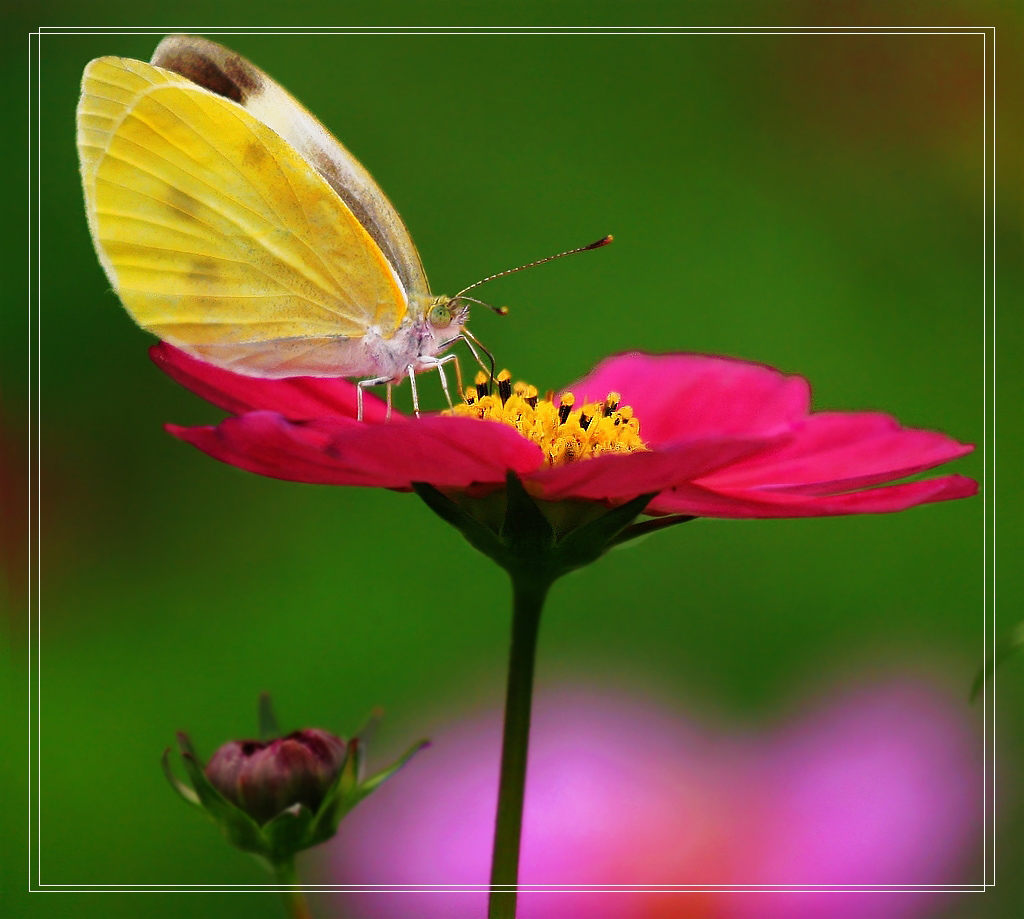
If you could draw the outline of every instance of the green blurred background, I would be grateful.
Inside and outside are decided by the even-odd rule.
[[[809,377],[818,409],[877,409],[980,445],[983,441],[983,39],[957,35],[492,35],[290,36],[214,35],[280,80],[368,167],[405,217],[436,291],[451,293],[486,274],[614,232],[614,246],[495,283],[485,296],[513,310],[504,320],[478,309],[471,328],[518,377],[555,388],[619,349],[692,350],[743,356]],[[382,762],[444,713],[499,699],[509,623],[505,577],[407,494],[284,484],[221,465],[167,436],[161,424],[212,422],[219,413],[165,378],[146,358],[150,338],[134,326],[107,285],[88,238],[77,171],[73,118],[82,67],[105,53],[148,60],[160,34],[44,36],[40,86],[41,386],[40,852],[44,884],[247,884],[265,877],[170,793],[158,768],[159,752],[185,727],[204,751],[253,731],[257,693],[272,690],[284,722],[351,731],[374,705],[388,710],[376,742]],[[538,678],[549,685],[571,675],[652,692],[721,728],[766,724],[829,687],[891,674],[922,674],[964,699],[982,652],[982,498],[888,516],[794,521],[697,522],[610,557],[556,587],[543,629]],[[297,19],[316,24],[823,24],[818,5],[500,4],[305,5]],[[999,888],[953,902],[943,916],[1007,917],[1019,906],[1024,816],[1011,790],[1024,747],[1019,711],[1024,670],[1018,659],[1001,671]],[[280,916],[277,898],[262,895],[17,894],[2,916]],[[1008,125],[1017,106],[1016,11],[1010,4],[856,4],[830,6],[830,24],[997,25],[1000,45],[1000,115]],[[52,3],[6,14],[21,57],[3,63],[9,86],[25,87],[24,35],[40,23],[213,22],[206,5],[105,4],[96,11]],[[14,298],[2,347],[5,476],[19,478],[25,442],[24,301]],[[24,737],[24,556],[10,525],[10,735]],[[998,213],[1000,303],[1019,305],[1019,211],[1006,205]],[[24,888],[24,760],[8,758],[14,844],[3,886]],[[1018,456],[1021,372],[1007,359],[1000,364],[1001,456]],[[1003,473],[1004,554],[1019,548],[1020,488]],[[280,7],[256,1],[218,12],[217,21],[281,24]],[[1002,140],[998,196],[1016,194],[1014,147]],[[1020,585],[999,584],[1001,622],[1019,619]],[[1020,342],[1020,320],[1000,317],[999,356]],[[950,468],[981,479],[981,451]],[[5,229],[12,242],[24,239],[23,214]],[[8,103],[21,124],[21,90]]]

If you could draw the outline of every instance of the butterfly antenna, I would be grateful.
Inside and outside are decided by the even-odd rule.
[[[613,241],[613,235],[608,235],[590,244],[569,250],[553,255],[510,269],[489,276],[469,286],[458,293],[451,299],[456,300],[462,298],[467,292],[493,280],[530,268],[571,255],[605,246]],[[501,308],[489,307],[502,316],[508,312],[506,307]],[[471,302],[481,302],[475,300]]]

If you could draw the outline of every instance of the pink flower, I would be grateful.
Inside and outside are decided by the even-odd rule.
[[[615,506],[643,494],[656,493],[645,513],[724,517],[796,517],[897,511],[920,504],[970,496],[978,490],[974,480],[954,474],[901,484],[888,484],[965,455],[974,448],[936,432],[901,427],[895,419],[879,413],[811,412],[809,386],[803,378],[745,361],[694,354],[650,355],[631,353],[611,357],[553,401],[538,400],[536,390],[504,379],[495,396],[468,390],[468,403],[449,413],[386,419],[384,403],[369,396],[362,423],[356,419],[356,385],[341,379],[301,378],[269,380],[237,375],[196,360],[164,343],[151,350],[154,361],[176,381],[232,414],[219,425],[187,428],[168,424],[168,431],[222,461],[262,475],[307,483],[373,486],[406,490],[419,481],[447,490],[471,489],[477,495],[503,487],[509,470],[517,475],[535,498],[551,502],[577,498]]]
[[[867,884],[922,885],[977,881],[982,813],[980,748],[957,703],[921,683],[894,683],[845,693],[782,728],[760,734],[715,734],[646,700],[570,689],[540,696],[535,719],[525,815],[519,901],[521,919],[863,919],[906,919],[931,915],[949,903],[942,893],[838,892],[585,892],[578,885],[764,885]],[[385,788],[345,823],[334,848],[330,881],[338,884],[417,885],[486,884],[497,786],[500,716],[493,712],[434,731],[434,749],[410,766],[404,782]],[[486,914],[486,891],[344,893],[344,914],[365,919],[468,919]],[[562,891],[530,891],[529,885],[566,885]]]

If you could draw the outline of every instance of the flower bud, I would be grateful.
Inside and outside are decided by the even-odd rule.
[[[233,741],[221,746],[209,761],[204,771],[211,784],[226,798],[247,813],[261,826],[283,811],[297,804],[302,804],[315,813],[337,777],[345,759],[346,745],[344,741],[322,730],[305,729],[268,742],[251,740]]]
[[[305,729],[280,737],[268,695],[260,698],[260,734],[267,739],[233,741],[222,745],[204,767],[186,734],[178,733],[179,753],[190,782],[183,782],[172,769],[169,749],[163,753],[163,770],[173,789],[188,803],[205,811],[233,846],[253,854],[274,871],[291,863],[296,853],[332,838],[342,817],[401,767],[428,742],[421,741],[388,767],[367,778],[363,775],[363,744],[357,737],[346,741],[323,730]]]

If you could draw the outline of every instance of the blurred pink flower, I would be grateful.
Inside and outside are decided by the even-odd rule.
[[[161,342],[150,350],[155,363],[173,379],[233,415],[216,426],[166,426],[171,433],[219,460],[262,475],[300,482],[410,489],[415,481],[441,488],[485,491],[503,488],[511,469],[534,497],[547,501],[582,500],[618,505],[647,493],[657,493],[645,513],[748,518],[797,517],[893,512],[922,504],[972,496],[978,491],[975,480],[956,474],[898,484],[889,484],[968,454],[973,448],[937,432],[902,427],[893,417],[878,413],[810,412],[810,387],[804,378],[751,362],[699,354],[621,354],[605,360],[551,403],[509,386],[500,396],[470,396],[470,404],[456,406],[456,414],[395,415],[385,423],[387,409],[379,399],[366,397],[362,423],[356,420],[356,385],[346,380],[321,378],[256,379],[216,368]],[[641,446],[622,436],[628,429]]]
[[[979,747],[962,706],[923,684],[904,682],[851,691],[771,733],[716,735],[647,701],[576,689],[543,694],[537,704],[531,750],[520,881],[525,885],[942,884],[976,880],[982,810]],[[434,732],[435,748],[409,767],[405,781],[387,787],[348,819],[332,852],[332,883],[390,885],[486,884],[491,851],[500,741],[500,716],[495,712]],[[520,892],[520,919],[898,919],[931,915],[945,903],[942,893],[655,892],[529,891]],[[474,919],[487,914],[485,891],[342,893],[343,915],[368,919]]]

